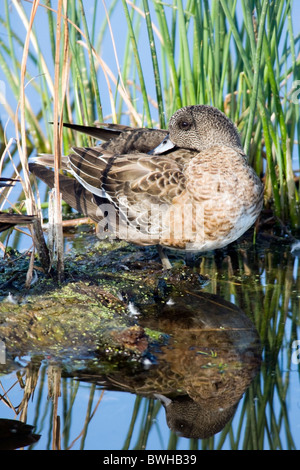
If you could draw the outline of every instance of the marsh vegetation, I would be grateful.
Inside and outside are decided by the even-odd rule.
[[[0,246],[3,256],[0,261],[0,341],[5,340],[7,358],[2,373],[0,397],[4,417],[15,418],[35,424],[42,437],[33,448],[109,448],[119,415],[101,423],[101,409],[106,410],[104,397],[110,392],[126,395],[130,404],[126,413],[121,405],[123,398],[117,398],[125,419],[116,446],[126,449],[215,449],[295,449],[300,447],[298,434],[299,410],[294,395],[299,386],[299,366],[295,355],[299,329],[299,269],[297,253],[290,250],[297,240],[300,222],[299,203],[299,149],[300,135],[299,104],[300,32],[297,17],[299,6],[291,0],[178,0],[163,2],[156,0],[128,1],[2,0],[0,10],[0,110],[1,176],[19,178],[13,187],[1,188],[0,210],[39,216],[37,221],[23,233],[15,229],[0,233]],[[94,139],[62,127],[62,122],[92,125],[96,122],[110,122],[139,127],[166,128],[169,119],[176,109],[191,104],[210,104],[222,110],[237,126],[250,163],[264,183],[264,207],[257,225],[235,244],[217,253],[209,253],[190,268],[180,256],[171,256],[174,268],[168,277],[162,272],[155,249],[137,248],[124,242],[98,241],[91,220],[83,219],[60,199],[58,179],[61,156],[68,153],[72,146],[90,146],[96,143]],[[233,389],[240,391],[228,405],[227,421],[216,435],[180,439],[172,426],[165,426],[165,411],[157,395],[187,396],[199,401],[213,397],[210,403],[211,414],[221,392],[231,393]],[[239,336],[227,337],[230,354],[221,347],[220,325],[211,325],[206,315],[198,332],[203,296],[208,313],[221,306],[238,312],[247,324],[238,324]],[[37,153],[55,154],[55,189],[51,192],[29,173],[28,157]],[[148,378],[145,371],[145,350],[152,365],[160,358]],[[180,347],[172,357],[166,351],[174,337]],[[79,413],[81,418],[73,429],[72,422]],[[205,342],[202,329],[211,331]],[[99,431],[102,441],[95,442],[93,438]],[[191,350],[195,352],[194,363],[189,355]]]

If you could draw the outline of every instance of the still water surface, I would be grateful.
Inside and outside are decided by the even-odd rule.
[[[198,271],[210,281],[186,284],[181,292],[168,291],[165,298],[142,304],[138,299],[134,306],[135,322],[144,329],[161,331],[160,341],[149,343],[142,357],[135,361],[130,358],[114,361],[97,352],[81,358],[65,353],[63,360],[42,354],[18,357],[8,364],[2,365],[0,415],[1,419],[22,420],[35,427],[34,432],[40,436],[36,442],[26,445],[24,449],[92,449],[107,450],[138,449],[155,450],[178,449],[300,449],[299,357],[298,351],[299,325],[300,283],[298,256],[291,252],[291,245],[262,234],[254,248],[249,238],[230,249],[203,257]],[[67,245],[72,249],[79,247],[70,240]],[[12,445],[10,440],[2,440],[2,445]]]

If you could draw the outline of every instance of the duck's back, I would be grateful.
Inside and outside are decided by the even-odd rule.
[[[97,145],[97,149],[100,151],[102,150],[106,153],[117,155],[144,153],[146,154],[158,146],[167,134],[167,130],[147,128],[134,128],[118,124],[99,124],[98,127],[92,126],[86,126],[69,123],[64,123],[64,127],[80,132],[102,141],[101,145]]]
[[[132,154],[143,153],[147,154],[149,152],[155,147],[159,145],[166,135],[167,131],[156,129],[137,129],[127,130],[122,132],[117,136],[100,145],[103,150],[112,154]]]

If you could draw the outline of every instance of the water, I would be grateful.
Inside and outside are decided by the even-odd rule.
[[[139,289],[130,286],[130,300],[139,314],[133,317],[127,312],[130,322],[146,331],[159,331],[160,335],[141,346],[141,354],[113,354],[95,342],[95,347],[86,351],[84,342],[76,344],[77,350],[66,349],[61,353],[50,345],[43,355],[43,348],[32,338],[32,349],[28,346],[2,366],[0,414],[1,419],[23,420],[34,426],[39,439],[25,449],[86,449],[103,450],[144,449],[149,450],[228,449],[299,449],[299,357],[299,304],[300,294],[298,258],[292,254],[289,244],[261,233],[254,248],[250,236],[224,251],[203,257],[200,266],[189,276],[187,268],[179,268],[174,276],[167,278],[156,272],[160,295],[149,296],[151,289],[144,279],[156,277],[145,268],[151,264],[152,250],[133,249],[125,244],[116,244],[114,255],[123,266],[126,262],[132,280],[137,273],[136,264],[139,259]],[[87,244],[84,240],[92,241],[93,235],[84,235],[75,245],[78,251]],[[103,288],[103,263],[93,288]],[[7,321],[15,326],[15,317],[7,315]],[[210,281],[196,280],[198,272]],[[55,319],[58,330],[63,321],[61,317]],[[111,256],[102,248],[101,259]],[[3,322],[0,327],[1,338],[6,331]],[[74,238],[66,243],[74,244]],[[18,345],[14,344],[14,355]]]

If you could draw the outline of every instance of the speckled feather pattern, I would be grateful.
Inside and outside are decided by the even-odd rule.
[[[148,245],[157,244],[177,249],[193,250],[201,252],[223,247],[240,237],[256,220],[262,208],[263,196],[263,187],[257,175],[249,165],[241,144],[238,132],[232,122],[216,108],[198,105],[186,107],[179,110],[171,117],[168,130],[132,129],[123,126],[111,125],[103,129],[92,129],[93,135],[107,141],[94,148],[74,148],[72,153],[65,159],[65,166],[75,176],[82,186],[98,196],[104,195],[121,216],[122,222],[130,228],[126,233],[126,239],[137,244]],[[162,140],[169,138],[173,148],[165,153],[150,156],[147,152],[157,146]]]

